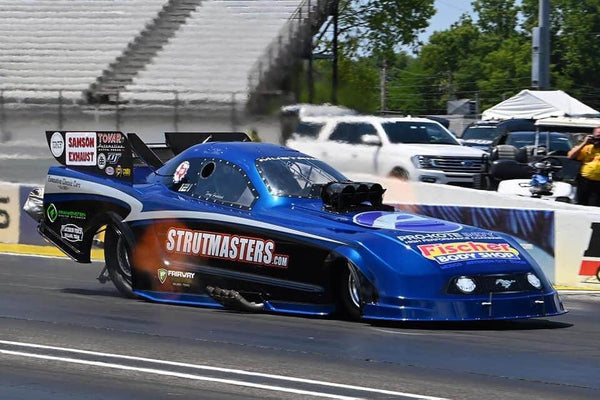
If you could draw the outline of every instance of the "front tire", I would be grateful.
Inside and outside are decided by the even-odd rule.
[[[395,178],[400,180],[405,181],[409,180],[409,176],[408,172],[404,169],[400,167],[394,167],[390,173],[389,172],[389,177]]]
[[[137,297],[133,291],[132,286],[132,269],[130,261],[131,259],[131,251],[124,236],[119,230],[112,226],[108,226],[106,230],[105,239],[105,246],[104,250],[106,266],[111,280],[121,295],[127,298],[135,298]]]
[[[360,300],[358,284],[350,270],[350,266],[343,269],[338,278],[338,302],[339,312],[341,316],[347,319],[355,321],[361,319]]]

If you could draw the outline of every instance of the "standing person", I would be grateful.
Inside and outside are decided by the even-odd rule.
[[[583,205],[600,206],[600,125],[593,130],[593,135],[588,135],[582,143],[572,148],[568,153],[568,158],[578,160],[582,162],[581,168],[577,178],[577,203]]]

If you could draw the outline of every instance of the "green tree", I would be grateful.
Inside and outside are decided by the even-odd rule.
[[[516,29],[518,22],[517,16],[519,11],[519,7],[517,7],[514,0],[474,0],[472,3],[474,9],[478,16],[478,21],[477,23],[480,28],[482,33],[492,35],[502,39],[506,39],[512,36],[516,33]]]

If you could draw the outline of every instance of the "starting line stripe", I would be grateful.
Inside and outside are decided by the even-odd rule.
[[[10,244],[0,243],[0,253],[22,255],[30,255],[52,257],[69,258],[60,250],[53,246],[28,245],[24,244]],[[92,249],[91,256],[91,260],[104,260],[103,250],[99,249]]]

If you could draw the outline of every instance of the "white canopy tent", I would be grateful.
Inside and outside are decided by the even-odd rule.
[[[482,112],[482,120],[502,120],[519,118],[530,119],[539,119],[551,117],[600,117],[600,112],[586,105],[578,100],[559,90],[555,91],[537,91],[523,90],[516,95]]]

